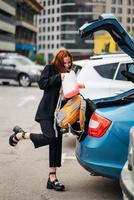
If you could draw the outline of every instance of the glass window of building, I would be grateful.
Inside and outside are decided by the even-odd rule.
[[[50,23],[50,18],[48,18],[48,23]]]
[[[128,0],[127,3],[129,5],[131,5],[131,0]]]
[[[127,26],[127,31],[130,32],[130,26]]]
[[[130,17],[127,18],[127,23],[130,23],[131,21]]]
[[[38,47],[39,51],[41,48],[41,44],[39,44]]]
[[[48,9],[48,14],[50,14],[50,9]]]
[[[112,0],[112,4],[116,4],[116,0]]]
[[[118,13],[122,13],[122,8],[118,8]]]
[[[57,7],[57,13],[61,12],[60,11],[59,7],[58,9]]]
[[[49,50],[50,46],[50,45],[48,44],[47,46]]]
[[[54,22],[54,17],[52,17],[52,22]]]
[[[112,13],[116,13],[116,8],[114,7],[112,7],[111,10]]]
[[[52,10],[52,14],[54,14],[54,7]]]
[[[50,40],[50,35],[49,36],[48,34],[47,39]]]
[[[50,27],[48,27],[48,33],[50,31]]]
[[[121,5],[122,5],[122,0],[118,0],[118,4]]]
[[[128,8],[127,10],[127,14],[131,14],[131,9]]]
[[[57,17],[57,22],[61,21],[60,20],[60,17]]]

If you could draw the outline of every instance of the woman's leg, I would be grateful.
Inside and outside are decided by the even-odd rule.
[[[55,138],[54,139],[49,145],[49,165],[50,169],[52,167],[60,167],[61,165],[62,148],[62,133],[60,132],[60,128],[58,127],[57,126],[58,136],[59,137]]]
[[[35,147],[36,148],[50,144],[55,138],[55,132],[53,128],[53,121],[47,120],[41,120],[40,123],[40,125],[42,132],[41,134],[25,132],[19,127],[17,125],[17,129],[14,130],[15,133],[10,136],[9,140],[9,144],[13,146],[16,146],[17,142],[23,139],[31,139],[31,140],[33,143]]]
[[[43,134],[38,134],[32,133],[30,134],[30,138],[33,143],[35,147],[36,148],[50,144],[55,138],[55,132],[53,126],[53,120],[49,121],[51,120],[42,120],[40,121],[40,125],[42,133]]]

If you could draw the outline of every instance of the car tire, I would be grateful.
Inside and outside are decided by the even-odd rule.
[[[29,76],[26,74],[21,74],[19,77],[19,85],[23,87],[27,87],[31,85],[31,82]]]

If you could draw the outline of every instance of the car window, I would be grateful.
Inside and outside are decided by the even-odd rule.
[[[134,73],[134,63],[130,63],[128,64],[127,65],[128,71]]]
[[[113,79],[114,75],[118,65],[118,63],[109,63],[111,64],[107,64],[96,66],[94,66],[94,68],[102,77],[106,78]]]
[[[14,57],[16,58],[12,58],[12,62],[17,63],[23,65],[33,65],[33,63],[30,59],[21,57]]]
[[[115,79],[117,80],[128,81],[128,79],[124,76],[123,75],[121,72],[124,71],[128,71],[134,73],[134,63],[129,63],[125,64],[121,64],[116,77]]]
[[[2,64],[5,65],[10,65],[15,64],[9,59],[2,59]]]

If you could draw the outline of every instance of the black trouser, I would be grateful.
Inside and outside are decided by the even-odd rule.
[[[40,125],[42,132],[42,134],[38,134],[32,133],[30,134],[30,138],[33,143],[35,147],[36,148],[47,145],[49,145],[49,166],[52,167],[59,167],[61,166],[61,162],[62,146],[62,134],[60,130],[60,127],[57,126],[58,137],[55,137],[54,122],[49,120],[42,120],[40,121]]]

